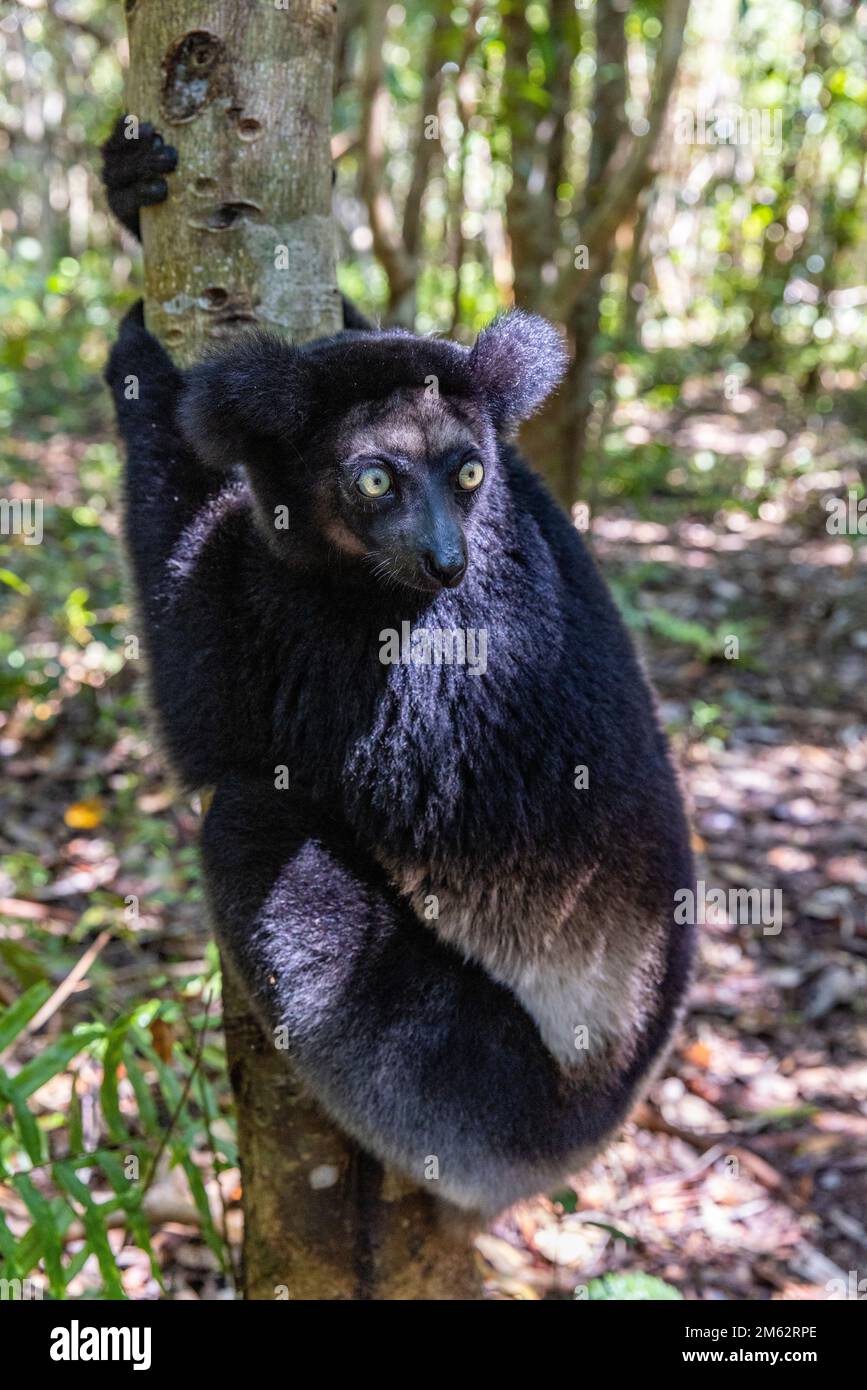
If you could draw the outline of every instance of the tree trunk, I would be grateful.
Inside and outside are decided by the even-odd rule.
[[[577,498],[590,413],[602,279],[610,268],[614,247],[607,245],[594,253],[580,273],[580,291],[575,294],[564,317],[572,349],[569,369],[559,392],[549,403],[544,412],[526,426],[522,437],[529,451],[545,469],[546,479],[557,497],[568,510]],[[600,0],[596,12],[597,69],[594,89],[592,134],[587,177],[582,196],[583,216],[598,208],[605,196],[605,172],[626,129],[626,41],[623,12],[610,0]],[[583,223],[579,219],[579,241]]]
[[[360,136],[362,155],[360,173],[360,192],[367,207],[374,252],[385,272],[389,294],[386,320],[410,328],[414,328],[416,296],[416,266],[405,245],[395,208],[387,186],[387,130],[390,102],[383,51],[388,31],[388,0],[368,0],[365,42],[365,73],[360,95],[362,110]]]
[[[127,109],[142,120],[152,121],[179,150],[179,173],[170,178],[170,199],[142,215],[147,324],[182,363],[197,359],[207,347],[245,327],[261,323],[300,341],[337,331],[342,321],[335,269],[336,243],[330,212],[330,125],[334,7],[325,0],[286,0],[285,8],[239,0],[138,0],[127,7],[131,56]]]
[[[236,1104],[243,1177],[245,1223],[244,1280],[247,1299],[330,1300],[439,1300],[478,1299],[482,1283],[467,1223],[444,1212],[436,1199],[383,1168],[330,1124],[249,1012],[240,985],[224,960],[224,1019],[231,1080]]]
[[[545,62],[545,90],[550,104],[541,109],[528,80],[529,51],[539,43],[528,21],[525,7],[512,4],[503,17],[503,34],[508,55],[503,79],[502,119],[509,132],[511,156],[511,180],[505,201],[512,260],[514,297],[519,306],[540,313],[545,286],[556,275],[555,256],[559,244],[558,189],[566,174],[567,118],[571,102],[571,74],[581,41],[581,21],[572,0],[550,0],[548,40],[542,51]]]
[[[131,51],[127,109],[141,121],[151,121],[179,151],[179,164],[166,203],[142,212],[147,324],[182,364],[194,360],[216,342],[251,325],[262,324],[298,342],[337,331],[341,321],[330,204],[330,129],[335,6],[327,0],[296,0],[254,5],[245,0],[134,0],[126,5]],[[443,1219],[433,1198],[386,1173],[329,1122],[293,1075],[285,1057],[260,1030],[232,972],[224,967],[224,1023],[231,1080],[237,1108],[245,1209],[244,1292],[251,1299],[447,1299],[479,1297],[480,1282],[467,1231]]]
[[[572,356],[566,380],[549,407],[548,420],[541,419],[538,426],[541,433],[547,424],[554,448],[547,477],[554,492],[567,510],[577,499],[591,407],[602,282],[612,265],[614,246],[608,243],[590,256],[589,265],[581,274],[581,287],[571,304],[566,322],[572,345]],[[606,194],[605,174],[626,129],[627,59],[624,13],[612,0],[599,0],[596,9],[596,78],[594,86],[592,136],[583,201],[584,219],[598,209]],[[579,241],[583,223],[579,219]]]
[[[609,272],[615,252],[615,236],[620,225],[635,215],[637,201],[652,177],[655,156],[679,63],[690,0],[664,0],[663,21],[643,135],[631,136],[626,116],[627,60],[624,11],[616,0],[597,0],[595,5],[596,69],[591,122],[593,132],[585,186],[574,210],[578,225],[578,242],[571,265],[549,280],[541,272],[538,249],[545,241],[533,237],[534,218],[530,218],[525,201],[513,190],[508,223],[513,250],[518,249],[515,283],[517,301],[566,324],[573,353],[569,373],[560,390],[522,432],[523,443],[566,509],[577,500],[590,415],[602,279]],[[552,17],[563,19],[559,5],[552,7]]]

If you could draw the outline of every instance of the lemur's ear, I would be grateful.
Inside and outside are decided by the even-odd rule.
[[[278,443],[296,434],[305,424],[310,396],[306,364],[300,351],[275,335],[259,334],[245,339],[222,354],[193,367],[185,375],[185,383],[178,409],[178,418],[183,434],[202,462],[226,472],[238,464],[265,459]]]
[[[559,334],[546,319],[517,310],[512,310],[495,319],[479,336],[470,355],[470,368],[476,385],[485,394],[495,429],[512,428],[531,415],[544,401],[561,380],[567,365],[567,352]]]

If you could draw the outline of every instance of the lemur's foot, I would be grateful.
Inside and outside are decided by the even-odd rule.
[[[138,238],[140,234],[139,212],[141,207],[161,203],[168,196],[168,185],[164,176],[177,168],[178,157],[176,149],[168,144],[149,122],[135,125],[131,117],[122,116],[117,121],[111,135],[102,147],[103,162],[102,176],[110,209],[125,228]]]

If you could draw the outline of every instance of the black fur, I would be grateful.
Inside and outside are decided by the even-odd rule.
[[[565,351],[557,332],[544,320],[516,311],[500,317],[482,332],[471,351],[450,341],[417,337],[401,329],[345,333],[298,348],[267,334],[252,336],[233,350],[192,369],[179,416],[201,459],[223,469],[244,458],[255,461],[275,440],[280,451],[296,446],[334,415],[336,401],[344,412],[351,406],[388,397],[401,389],[418,390],[433,382],[440,396],[476,403],[496,431],[511,430],[534,411],[556,386],[565,368]]]
[[[131,124],[131,117],[120,117],[116,123],[111,134],[102,147],[102,177],[110,209],[130,234],[140,240],[140,207],[158,204],[168,196],[168,184],[164,176],[177,168],[177,153],[149,123]]]
[[[554,328],[543,319],[518,311],[513,311],[490,325],[479,337],[471,353],[470,369],[477,387],[485,396],[494,426],[499,430],[510,430],[532,414],[545,401],[562,377],[565,367],[563,347]]]
[[[671,1033],[689,973],[693,933],[673,921],[674,893],[693,882],[688,836],[678,789],[647,686],[612,601],[576,531],[502,435],[539,404],[563,371],[563,350],[553,329],[527,315],[507,315],[484,332],[473,350],[401,333],[346,334],[297,349],[265,337],[248,340],[186,374],[178,371],[135,313],[125,319],[107,371],[126,448],[125,529],[149,661],[153,704],[171,761],[186,784],[218,786],[203,835],[208,891],[218,935],[268,1028],[285,1027],[293,1059],[323,1105],[374,1154],[421,1179],[431,1156],[439,1162],[437,1191],[464,1206],[490,1210],[559,1180],[596,1149],[621,1121]],[[567,989],[575,976],[576,1022],[581,1022],[583,970],[599,969],[611,995],[625,963],[641,962],[641,1000],[622,996],[621,1034],[582,1067],[561,1067],[515,994],[478,965],[486,911],[503,921],[490,952],[509,969],[537,956]],[[461,529],[470,563],[460,588],[422,592],[398,563],[385,584],[370,565],[372,551],[403,556],[417,538],[404,519],[408,498]],[[381,634],[405,621],[437,629],[487,632],[488,672],[477,678],[456,666],[382,665]],[[361,505],[351,456],[360,437],[378,458],[392,429],[396,481],[391,502]],[[478,905],[477,918],[423,922],[402,880],[417,877],[444,901]],[[456,492],[454,478],[464,444],[469,439],[486,477],[472,498]],[[412,429],[419,456],[403,457],[400,430]],[[589,768],[589,790],[573,787],[577,765]],[[546,904],[570,904],[565,926]],[[280,506],[290,519],[280,534],[273,527]]]
[[[440,942],[416,918],[348,833],[312,803],[291,799],[267,781],[231,777],[220,786],[206,821],[203,845],[211,905],[221,940],[268,1028],[286,1027],[296,1067],[327,1109],[363,1146],[422,1182],[430,1157],[439,1159],[439,1179],[431,1186],[462,1206],[488,1213],[557,1183],[601,1146],[625,1117],[649,1068],[665,1049],[673,1012],[689,978],[689,941],[674,941],[656,1007],[630,1063],[599,1086],[566,1076],[543,1045],[536,1029],[509,991]]]

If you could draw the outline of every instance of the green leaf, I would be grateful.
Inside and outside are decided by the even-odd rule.
[[[34,1270],[44,1253],[44,1242],[39,1226],[35,1222],[19,1241],[19,1265],[28,1272]],[[65,1200],[57,1198],[50,1205],[53,1214],[54,1226],[61,1243],[68,1228],[76,1218],[75,1213]],[[70,1263],[65,1270],[67,1284],[74,1271]],[[20,1181],[21,1174],[15,1181]]]
[[[588,1288],[588,1299],[596,1301],[667,1301],[682,1300],[683,1296],[677,1289],[658,1278],[639,1271],[634,1272],[612,1273],[590,1281]]]
[[[49,1080],[64,1070],[68,1063],[96,1038],[102,1035],[103,1031],[101,1027],[94,1025],[72,1033],[63,1034],[57,1041],[24,1066],[15,1077],[15,1088],[19,1095],[25,1097],[31,1095]]]
[[[111,1153],[101,1157],[101,1165],[113,1189],[120,1199],[135,1243],[148,1257],[152,1272],[161,1289],[166,1290],[163,1276],[152,1247],[148,1222],[141,1205],[141,1191],[135,1188],[125,1174],[123,1164],[118,1155]]]
[[[61,1187],[81,1204],[87,1243],[97,1260],[108,1297],[124,1300],[126,1296],[108,1237],[105,1221],[107,1215],[116,1209],[117,1203],[111,1202],[97,1204],[89,1190],[77,1175],[73,1163],[62,1162],[54,1165],[55,1177]]]
[[[135,1097],[140,1119],[144,1130],[148,1135],[157,1136],[160,1132],[160,1126],[156,1108],[148,1083],[140,1066],[136,1059],[132,1044],[127,1040],[123,1053],[123,1060]]]
[[[23,1200],[32,1218],[41,1243],[41,1249],[52,1295],[59,1298],[63,1297],[65,1285],[61,1260],[62,1248],[61,1235],[52,1204],[40,1193],[27,1174],[17,1174],[13,1181],[13,1185]]]
[[[110,1029],[103,1059],[103,1077],[100,1089],[100,1101],[103,1113],[110,1135],[115,1141],[122,1142],[127,1138],[128,1128],[124,1121],[120,1110],[118,1088],[118,1069],[123,1059],[123,1052],[130,1023],[130,1016],[126,1015]]]
[[[26,989],[34,985],[49,981],[49,975],[36,952],[25,946],[18,940],[0,940],[0,959],[20,983],[21,987]]]
[[[0,568],[0,582],[6,585],[22,596],[29,596],[32,592],[31,586],[21,579],[11,571],[6,568]]]
[[[70,1154],[79,1154],[83,1152],[85,1147],[83,1131],[83,1125],[81,1099],[73,1079],[73,1084],[71,1088],[70,1101],[68,1117],[68,1146]]]
[[[29,1271],[22,1271],[18,1261],[18,1243],[7,1225],[4,1213],[0,1209],[0,1256],[2,1256],[4,1277],[8,1279],[12,1278],[23,1279]]]
[[[47,983],[39,983],[32,986],[16,999],[14,1003],[0,1014],[0,1053],[8,1047],[47,1000],[51,993],[51,986]]]
[[[43,1139],[35,1119],[28,1107],[25,1098],[19,1093],[16,1083],[0,1068],[0,1095],[12,1106],[16,1121],[20,1139],[32,1164],[39,1164],[43,1157]]]
[[[182,1094],[182,1087],[177,1077],[157,1054],[144,1030],[140,1028],[134,1028],[133,1031],[139,1053],[154,1067],[157,1074],[162,1095],[170,1113],[174,1114],[180,1102]]]
[[[188,1153],[177,1150],[178,1156],[188,1179],[196,1207],[199,1213],[206,1242],[219,1261],[222,1269],[226,1272],[227,1266],[226,1249],[222,1238],[215,1225],[201,1172]]]

